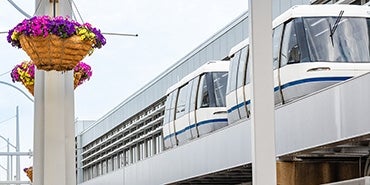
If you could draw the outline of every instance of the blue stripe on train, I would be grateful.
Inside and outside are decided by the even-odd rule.
[[[318,77],[316,78],[310,78],[293,81],[285,84],[280,87],[279,86],[274,88],[274,92],[278,91],[281,87],[281,89],[285,89],[289,87],[301,84],[313,82],[321,82],[334,81],[338,81],[338,82],[347,80],[353,77]],[[227,110],[228,113],[230,113],[241,107],[245,105],[245,102],[243,102],[241,103],[236,105]],[[247,105],[250,104],[250,100],[249,99],[246,103]]]
[[[229,113],[230,113],[243,106],[248,105],[250,104],[250,100],[245,101],[247,102],[243,102],[237,105],[232,107],[228,110],[226,111]]]
[[[198,123],[197,125],[199,126],[209,124],[218,123],[222,123],[227,122],[227,118],[219,118],[217,119],[205,120]],[[188,126],[181,130],[177,132],[176,132],[176,136],[177,135],[181,134],[187,130],[189,130],[195,127],[196,124],[191,124],[193,125]],[[168,139],[174,136],[175,134],[175,133],[173,133],[164,137],[164,140]]]
[[[353,77],[318,77],[316,78],[310,78],[298,80],[287,83],[281,86],[281,89],[284,89],[289,87],[292,86],[305,83],[316,82],[321,82],[334,81],[338,81],[338,82],[347,80]]]

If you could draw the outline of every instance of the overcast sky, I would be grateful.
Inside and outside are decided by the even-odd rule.
[[[78,0],[74,2],[84,21],[89,23],[105,32],[138,34],[138,37],[106,36],[107,44],[101,49],[97,50],[90,56],[82,60],[93,67],[93,77],[75,90],[75,117],[79,120],[96,120],[100,118],[146,84],[179,60],[229,23],[247,10],[248,0],[242,0],[112,0],[106,1]],[[10,139],[11,143],[15,145],[15,114],[16,106],[19,106],[20,115],[21,151],[27,151],[32,148],[33,132],[33,103],[13,88],[0,83],[0,135]],[[0,34],[0,81],[12,83],[9,72],[15,65],[29,58],[23,50],[14,48],[6,41],[7,34]],[[11,29],[26,17],[17,11],[8,1],[2,0],[0,4],[0,32],[7,31]],[[28,14],[33,15],[35,10],[35,1],[12,0]],[[22,168],[32,165],[32,159],[22,157]],[[0,139],[0,152],[6,151],[6,142]],[[0,181],[6,180],[6,171],[0,168]],[[0,165],[6,167],[6,158],[0,155]],[[28,93],[26,89],[19,83],[15,83],[15,85]],[[22,179],[27,180],[22,172]],[[75,8],[76,17],[79,17]]]

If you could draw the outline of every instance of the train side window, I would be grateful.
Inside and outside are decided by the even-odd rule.
[[[192,92],[193,84],[194,80],[190,80],[188,84],[187,96],[186,101],[187,101],[185,107],[185,113],[189,113],[190,112],[192,100],[191,101],[192,96]]]
[[[209,107],[210,105],[210,99],[208,89],[206,78],[206,75],[204,74],[200,77],[200,81],[197,101],[197,108]]]
[[[185,109],[187,100],[188,90],[188,83],[183,86],[179,88],[178,93],[177,101],[176,106],[176,115],[175,117],[176,119],[184,115],[185,113]]]
[[[247,47],[246,47],[241,50],[241,51],[239,63],[237,79],[237,88],[242,87],[244,85],[246,73],[247,56],[248,52]]]
[[[171,97],[171,101],[169,109],[170,111],[170,116],[169,114],[170,118],[170,121],[173,121],[175,117],[175,110],[176,100],[177,94],[177,90],[173,91],[170,95],[173,97]]]
[[[197,94],[199,81],[199,77],[197,77],[191,81],[194,83],[192,83],[190,99],[190,103],[189,108],[190,106],[190,111],[194,111],[196,107]]]
[[[284,66],[288,64],[291,64],[300,62],[300,53],[298,44],[297,40],[297,36],[296,31],[294,25],[294,21],[290,21],[290,22],[286,24],[283,36],[281,54],[281,66]]]
[[[281,37],[283,29],[283,25],[280,25],[274,29],[273,32],[273,69],[277,69],[279,66],[279,54],[281,42]]]
[[[228,94],[236,89],[237,84],[237,77],[239,62],[240,54],[241,52],[239,51],[235,53],[231,60],[229,72],[228,85],[227,90],[227,94]]]
[[[226,72],[214,72],[216,73],[212,73],[213,80],[213,84],[215,97],[215,101],[216,107],[225,107],[226,105],[226,101],[225,97],[226,93],[227,79],[228,73]]]

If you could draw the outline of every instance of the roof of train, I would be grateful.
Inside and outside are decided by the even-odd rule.
[[[332,16],[338,16],[341,10],[345,11],[344,12],[343,16],[346,17],[346,16],[351,17],[370,17],[370,7],[368,6],[355,5],[339,4],[324,4],[319,5],[297,5],[292,7],[274,19],[273,23],[273,27],[279,25],[289,19],[299,17],[309,17]]]
[[[183,78],[178,82],[169,88],[168,89],[166,93],[167,94],[171,93],[171,92],[187,83],[188,82],[192,79],[198,76],[203,73],[208,72],[218,72],[216,71],[223,72],[227,72],[229,69],[229,61],[220,61],[216,60],[214,61],[210,61],[200,67]]]
[[[319,5],[297,5],[292,7],[286,11],[276,18],[274,19],[273,23],[273,27],[279,25],[288,20],[292,18],[303,17],[315,17],[334,16],[338,16],[341,10],[344,10],[343,17],[370,17],[370,7],[368,6],[355,5],[341,4],[321,4]],[[235,46],[230,50],[229,57],[230,57],[249,43],[249,39],[247,38]]]

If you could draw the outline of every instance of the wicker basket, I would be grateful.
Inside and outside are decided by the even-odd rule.
[[[82,76],[82,73],[80,72],[75,72],[74,75],[74,88],[76,89],[79,84],[79,82]]]
[[[23,84],[32,95],[34,95],[34,84],[30,85],[27,85]]]
[[[21,35],[19,38],[22,48],[31,58],[38,69],[49,71],[52,70],[61,71],[65,71],[72,70],[89,52],[92,48],[93,43],[90,41],[81,40],[80,37],[75,35],[71,37],[64,39],[54,35],[50,35],[46,37],[36,37]]]

